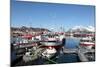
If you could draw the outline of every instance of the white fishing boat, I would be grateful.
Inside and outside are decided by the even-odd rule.
[[[87,38],[82,38],[80,41],[80,46],[81,46],[87,49],[93,49],[91,48],[95,46],[95,42],[90,38],[92,37],[85,37]]]
[[[54,56],[56,52],[57,52],[55,48],[50,47],[46,49],[42,54],[43,57],[46,58],[50,58]]]
[[[47,35],[42,35],[42,42],[39,42],[45,47],[52,47],[56,48],[57,46],[57,48],[61,46],[62,45],[62,41],[60,41],[60,39],[59,35],[55,34],[45,34]]]

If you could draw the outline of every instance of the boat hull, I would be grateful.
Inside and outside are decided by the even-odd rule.
[[[84,43],[86,42],[82,43],[84,42],[81,43],[79,44],[87,49],[92,49],[93,45],[94,46],[96,45],[93,43]]]

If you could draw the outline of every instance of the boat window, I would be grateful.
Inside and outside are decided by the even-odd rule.
[[[82,42],[92,42],[92,40],[79,40]]]

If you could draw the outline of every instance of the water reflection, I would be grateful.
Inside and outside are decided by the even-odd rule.
[[[78,40],[80,39],[72,38],[66,38],[66,40],[65,47],[68,48],[76,48],[76,46],[78,46],[80,41]]]

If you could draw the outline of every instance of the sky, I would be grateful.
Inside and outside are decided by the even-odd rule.
[[[66,30],[75,26],[95,26],[95,6],[86,5],[82,5],[66,4],[59,4],[49,3],[33,2],[27,2],[17,1],[13,0],[11,3],[11,26],[14,27],[19,27],[24,26],[33,27],[37,28],[36,27],[42,28],[53,29],[58,30],[62,27]]]

